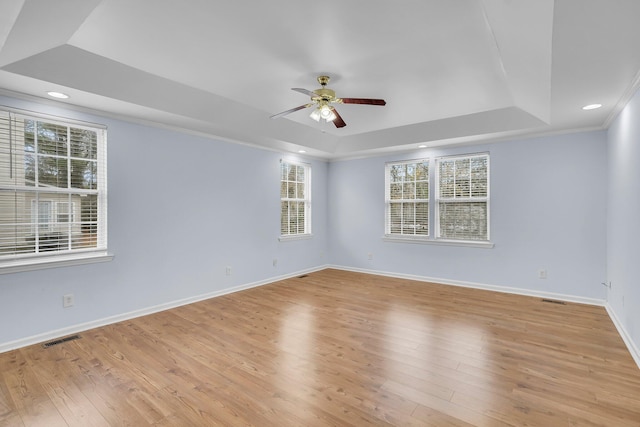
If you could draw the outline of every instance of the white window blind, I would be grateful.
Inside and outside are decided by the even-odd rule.
[[[23,260],[26,266],[32,260],[60,255],[69,259],[70,254],[107,250],[106,193],[106,130],[98,126],[94,127],[60,119],[0,110],[0,267],[16,260]]]
[[[438,187],[436,193],[437,239],[456,240],[489,241],[489,154],[480,154],[471,156],[440,158],[436,160],[437,168],[437,183]]]
[[[293,163],[281,161],[281,190],[280,194],[281,198],[281,236],[292,236],[307,235],[311,234],[311,167],[307,164]]]
[[[408,162],[390,163],[386,165],[386,220],[385,235],[402,235],[429,236],[429,164],[427,160],[420,160]]]

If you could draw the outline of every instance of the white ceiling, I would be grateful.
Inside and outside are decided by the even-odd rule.
[[[46,91],[59,90],[72,96],[64,103],[223,138],[285,151],[306,150],[309,154],[325,158],[340,158],[429,146],[497,140],[504,138],[604,128],[638,87],[640,64],[640,0],[466,0],[340,1],[273,0],[268,2],[227,0],[3,0],[0,4],[0,92],[15,96],[46,97]],[[341,97],[384,98],[387,106],[341,105],[337,107],[347,126],[338,130],[330,123],[315,123],[306,109],[273,121],[269,116],[309,102],[308,97],[290,88],[318,89],[317,75],[331,75],[330,87]],[[596,102],[604,105],[600,110],[582,111],[581,106]]]

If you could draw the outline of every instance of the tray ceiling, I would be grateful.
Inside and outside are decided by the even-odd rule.
[[[4,0],[0,10],[0,88],[5,94],[46,97],[46,91],[57,90],[71,95],[65,103],[75,106],[283,151],[305,150],[310,154],[328,159],[416,148],[420,143],[429,146],[476,142],[605,127],[637,87],[640,64],[640,2],[633,0],[600,1],[596,0],[444,0],[393,2],[377,0],[364,2],[277,0],[266,2],[138,0],[134,2],[119,0]],[[318,89],[317,75],[331,75],[330,87],[343,97],[385,98],[387,106],[341,105],[337,107],[347,126],[338,130],[331,124],[310,120],[307,109],[273,121],[268,116],[308,102],[308,97],[290,88]],[[580,107],[596,102],[604,105],[599,110],[583,111]]]

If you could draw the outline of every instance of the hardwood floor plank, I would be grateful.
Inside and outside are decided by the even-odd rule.
[[[41,358],[31,359],[29,364],[54,406],[55,406],[69,426],[108,426],[106,419],[102,417],[92,404],[80,390],[73,381],[69,373],[74,371],[72,366],[65,357],[54,360],[42,360]],[[53,350],[56,351],[63,350],[61,347]]]
[[[484,411],[478,411],[450,401],[450,399],[445,399],[430,393],[426,390],[404,385],[395,381],[390,380],[385,383],[383,387],[386,391],[402,395],[418,403],[421,411],[425,408],[429,408],[447,416],[448,418],[453,419],[476,426],[489,425],[499,427],[507,427],[510,425],[490,417],[483,414]]]
[[[466,422],[454,417],[444,414],[441,412],[432,408],[419,405],[418,406],[412,415],[418,419],[422,426],[454,427],[476,427],[476,425]],[[396,424],[400,426],[404,424]]]
[[[47,395],[36,376],[28,366],[21,366],[21,367],[2,372],[2,377],[9,391],[10,397],[15,404],[16,411],[25,425],[43,425],[55,427],[60,426],[67,426],[67,424]]]
[[[279,426],[477,426],[569,426],[640,426],[640,372],[604,308],[578,304],[548,304],[537,298],[328,269],[306,275],[84,332],[81,339],[46,348],[32,346],[0,354],[0,426]]]
[[[18,426],[16,427],[24,426],[20,415],[18,409],[10,395],[9,390],[3,376],[0,375],[0,426]],[[4,366],[1,361],[2,356],[0,353],[0,366]]]

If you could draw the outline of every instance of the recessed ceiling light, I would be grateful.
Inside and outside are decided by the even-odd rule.
[[[423,144],[422,144],[417,147],[419,148],[427,148],[427,145]]]
[[[69,97],[68,95],[63,93],[54,91],[49,91],[51,92],[47,92],[48,95],[55,98],[64,99],[68,99]]]
[[[298,153],[306,153],[306,150],[298,150]]]
[[[589,110],[596,109],[602,107],[602,104],[597,103],[595,104],[590,104],[583,107],[581,108],[584,110]]]

